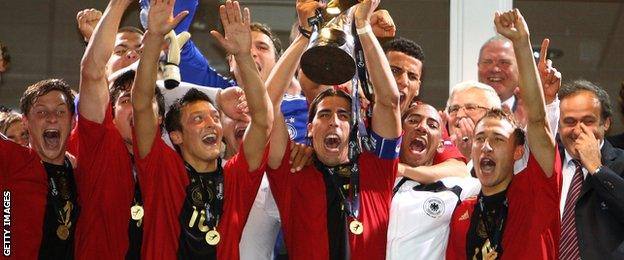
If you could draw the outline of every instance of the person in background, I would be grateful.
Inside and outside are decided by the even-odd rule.
[[[583,80],[576,80],[563,86],[559,92],[561,116],[559,130],[560,144],[559,149],[562,156],[563,180],[560,204],[561,224],[561,237],[559,247],[559,259],[624,259],[624,254],[624,177],[624,150],[613,147],[609,141],[604,139],[604,134],[610,127],[612,116],[610,99],[606,91],[593,83]]]
[[[28,138],[29,140],[28,132],[24,126],[22,120],[22,115],[18,113],[14,112],[0,112],[0,133],[4,134],[7,138],[23,146],[28,146]]]

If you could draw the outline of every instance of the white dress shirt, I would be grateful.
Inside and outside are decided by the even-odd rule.
[[[562,216],[570,187],[574,174],[576,170],[576,165],[572,161],[572,156],[568,152],[568,151],[564,149],[565,156],[563,161],[562,174],[562,190],[560,204],[560,216]],[[587,169],[583,167],[583,179],[587,178],[588,171]],[[601,140],[600,149],[604,144],[604,140]]]

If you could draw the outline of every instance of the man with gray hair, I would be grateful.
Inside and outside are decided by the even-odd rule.
[[[475,81],[465,81],[455,85],[452,90],[448,100],[446,109],[449,134],[454,143],[466,158],[470,158],[470,153],[473,137],[473,130],[476,122],[483,117],[488,109],[495,108],[501,108],[501,101],[495,90],[491,86]]]

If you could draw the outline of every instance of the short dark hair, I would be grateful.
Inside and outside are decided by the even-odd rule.
[[[165,129],[170,133],[174,131],[182,131],[181,116],[181,108],[190,103],[198,101],[204,101],[208,102],[212,105],[215,106],[213,102],[205,93],[198,90],[194,88],[190,88],[184,95],[184,96],[177,100],[170,106],[165,118]]]
[[[600,102],[601,112],[601,120],[604,120],[612,116],[612,107],[610,101],[609,95],[605,90],[591,82],[583,79],[579,79],[574,81],[564,84],[558,92],[558,96],[559,100],[563,100],[568,97],[578,93],[582,91],[586,91],[590,92],[596,96]]]
[[[131,26],[124,26],[120,28],[119,28],[117,32],[118,33],[123,33],[127,32],[136,33],[142,35],[144,35],[144,31],[137,27]]]
[[[20,102],[20,108],[21,112],[24,116],[28,116],[28,114],[33,105],[37,100],[40,97],[52,91],[60,91],[66,98],[68,109],[73,116],[75,112],[74,96],[68,83],[67,83],[62,79],[46,79],[38,82],[28,87],[21,97]]]
[[[275,54],[276,55],[275,59],[276,61],[281,57],[283,50],[281,42],[277,35],[273,33],[271,29],[268,25],[260,23],[254,22],[250,24],[251,31],[255,31],[260,32],[268,36],[271,40],[274,46]]]
[[[348,101],[350,108],[352,104],[352,97],[348,94],[345,92],[341,90],[336,90],[333,88],[329,88],[319,93],[310,104],[309,108],[308,119],[308,123],[311,123],[315,117],[317,111],[318,105],[321,101],[327,97],[337,96],[345,99]]]
[[[115,109],[115,104],[121,92],[126,91],[130,91],[133,85],[134,79],[137,71],[132,70],[128,70],[117,77],[113,82],[109,90],[110,101],[113,112]],[[164,118],[165,110],[165,103],[163,94],[157,86],[155,86],[155,96],[158,107],[158,115]],[[114,118],[114,112],[113,115]]]
[[[383,44],[383,50],[386,54],[391,51],[395,51],[404,53],[419,60],[424,63],[425,59],[425,55],[423,50],[421,46],[413,41],[402,37],[397,37]]]
[[[474,124],[476,125],[488,118],[492,119],[503,120],[507,121],[514,127],[515,145],[524,145],[526,140],[525,139],[525,132],[516,120],[513,114],[499,108],[494,108],[487,110],[486,114]]]

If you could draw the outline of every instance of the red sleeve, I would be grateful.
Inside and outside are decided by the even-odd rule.
[[[244,216],[246,217],[255,199],[257,191],[263,176],[266,169],[269,149],[268,144],[264,151],[262,161],[259,167],[253,171],[249,171],[249,166],[244,154],[244,147],[241,143],[237,154],[225,163],[227,164],[224,166],[225,184],[225,188],[226,196],[230,194],[230,198],[236,198],[235,201],[229,201],[227,207],[235,206],[235,210],[241,212],[247,212]]]
[[[151,151],[143,158],[135,157],[136,165],[138,170],[139,182],[144,203],[145,215],[143,219],[144,229],[141,256],[145,259],[176,259],[179,244],[180,226],[179,217],[184,201],[186,193],[185,189],[189,182],[183,162],[177,153],[162,140],[160,130],[155,135]],[[136,138],[133,138],[135,154],[138,154],[136,142]]]
[[[532,194],[532,204],[537,206],[533,207],[536,211],[537,214],[546,218],[554,218],[555,213],[559,218],[559,210],[561,187],[561,175],[562,165],[557,147],[555,147],[555,159],[552,170],[553,174],[550,178],[546,176],[544,172],[532,153],[529,154],[529,160],[525,169],[514,177],[514,181],[519,181],[518,186],[527,191],[527,194]]]
[[[81,207],[80,218],[76,228],[75,256],[80,259],[95,258],[108,258],[115,259],[124,258],[128,247],[128,222],[130,218],[129,207],[133,200],[134,184],[130,154],[113,122],[109,105],[104,121],[100,124],[79,116],[78,123],[72,135],[78,142],[78,169],[74,172],[79,196],[78,201]]]
[[[3,253],[10,250],[10,256],[16,259],[37,259],[42,237],[44,213],[47,201],[48,186],[45,171],[36,152],[4,138],[0,138],[1,161],[2,167],[0,174],[3,176],[0,184],[3,194],[3,219],[8,216],[10,220],[9,228],[3,224],[3,232],[10,231],[2,234],[9,237],[10,244],[4,244]]]
[[[222,219],[219,224],[218,230],[220,230],[224,233],[223,239],[218,245],[217,252],[217,259],[239,259],[239,245],[243,230],[253,204],[266,167],[269,149],[268,144],[264,151],[261,165],[255,170],[250,172],[248,163],[244,155],[244,147],[241,143],[237,154],[227,162],[224,168],[224,190],[227,203],[224,204],[224,210]]]
[[[290,223],[289,219],[291,215],[289,207],[292,195],[292,188],[295,188],[291,184],[294,180],[294,175],[289,172],[291,167],[288,156],[291,152],[291,140],[288,140],[282,161],[278,169],[267,169],[267,176],[269,181],[271,192],[279,209],[282,223]]]

